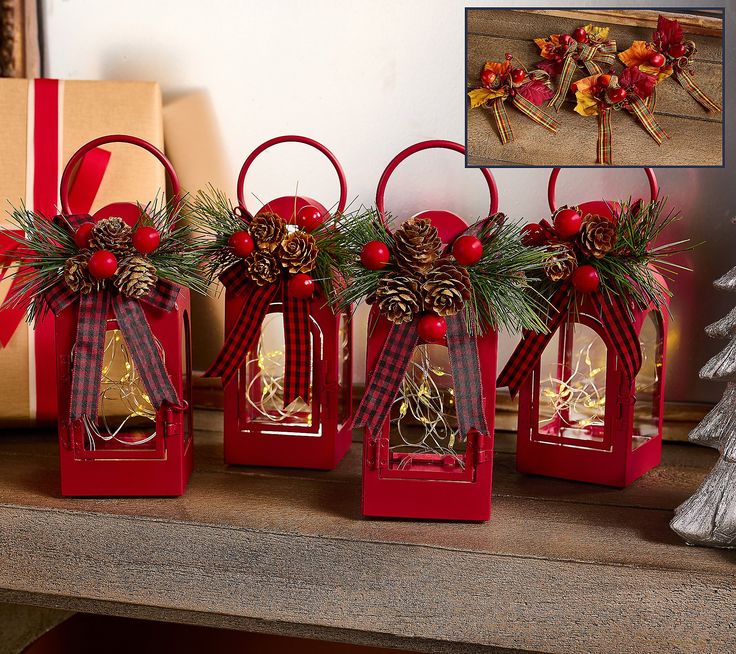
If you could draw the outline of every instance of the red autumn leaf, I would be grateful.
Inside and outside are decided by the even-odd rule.
[[[651,96],[657,81],[656,77],[648,74],[641,71],[638,66],[632,66],[624,69],[619,76],[619,83],[621,87],[627,90],[633,90],[639,97],[644,98]]]
[[[552,77],[556,77],[561,73],[563,65],[563,61],[544,60],[537,63],[536,66],[537,68],[546,72]]]
[[[657,28],[653,35],[653,40],[660,43],[662,50],[666,50],[670,45],[682,43],[683,38],[683,31],[678,21],[674,19],[668,19],[660,14],[658,18]]]
[[[549,100],[554,94],[550,88],[542,80],[534,79],[529,81],[525,84],[523,84],[515,91],[520,95],[539,107],[545,100]]]

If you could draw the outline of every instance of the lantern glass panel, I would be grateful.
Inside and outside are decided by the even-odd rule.
[[[658,435],[660,419],[660,404],[662,389],[663,328],[660,313],[651,310],[645,317],[640,333],[640,341],[642,356],[642,366],[636,378],[636,389],[634,411],[634,426],[632,442],[632,451]]]
[[[459,437],[453,382],[447,348],[440,345],[426,344],[416,348],[396,399],[391,408],[391,419],[389,443],[389,462],[391,468],[400,469],[407,467],[447,465],[449,457],[456,466],[465,467],[466,440]]]
[[[558,332],[558,337],[551,339],[541,357],[539,400],[539,435],[542,440],[551,439],[569,441],[584,447],[603,447],[605,439],[606,370],[607,350],[604,342],[594,329],[584,324],[570,320],[562,324]]]
[[[108,321],[108,327],[106,331],[102,371],[98,404],[98,419],[95,424],[85,419],[85,448],[90,451],[105,450],[154,450],[156,446],[156,411],[150,402],[142,381],[136,369],[122,333],[112,321]],[[164,354],[160,343],[155,342],[163,358]]]
[[[273,305],[274,312],[268,314],[263,322],[256,352],[249,352],[245,365],[244,383],[240,386],[244,395],[248,421],[265,425],[302,427],[307,429],[299,434],[319,436],[319,432],[311,430],[313,423],[313,396],[309,403],[299,397],[285,408],[283,401],[286,362],[285,357],[284,327],[281,305]],[[313,319],[309,345],[312,353],[311,388],[314,389],[314,359],[322,356],[321,333]],[[317,335],[317,347],[315,347],[315,328]]]

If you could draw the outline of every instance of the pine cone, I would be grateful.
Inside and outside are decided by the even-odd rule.
[[[120,217],[111,217],[98,221],[91,230],[90,241],[90,247],[94,249],[102,249],[111,251],[117,255],[124,255],[132,251],[132,244],[131,240],[132,232],[131,228]]]
[[[559,249],[552,252],[547,260],[543,265],[544,272],[550,280],[556,282],[570,278],[572,274],[577,267],[577,261],[574,250],[569,245],[561,245]]]
[[[249,226],[249,231],[251,236],[255,242],[258,249],[265,250],[269,252],[275,251],[280,245],[286,235],[286,226],[283,220],[275,214],[271,213],[264,213],[254,217]]]
[[[601,258],[611,251],[614,245],[616,234],[615,226],[612,221],[602,216],[594,214],[586,214],[583,219],[579,234],[580,249],[587,256],[592,256],[596,258]]]
[[[377,302],[380,311],[391,322],[397,324],[410,322],[421,309],[421,299],[419,293],[419,282],[414,278],[398,273],[391,273],[381,278],[374,294],[367,299],[369,303]]]
[[[114,285],[122,294],[132,298],[140,298],[146,296],[155,286],[158,280],[156,268],[148,259],[142,256],[132,255],[121,260],[118,265],[117,273],[114,279]]]
[[[397,266],[404,271],[415,274],[423,274],[429,270],[439,256],[442,243],[437,230],[428,219],[420,218],[411,218],[402,224],[394,233],[394,253],[396,258]]]
[[[99,290],[104,284],[104,280],[98,280],[92,277],[88,270],[88,265],[90,254],[90,250],[85,250],[73,256],[65,261],[63,276],[64,282],[72,292],[79,292],[85,295],[90,293],[94,290]]]
[[[470,297],[470,279],[467,270],[463,267],[447,261],[439,264],[428,272],[424,281],[421,286],[422,295],[425,309],[433,311],[441,316],[451,316],[459,312]]]
[[[246,273],[251,280],[260,286],[264,286],[274,282],[278,277],[280,273],[280,266],[277,260],[269,251],[263,250],[256,250],[248,257],[244,261]]]
[[[315,266],[318,250],[314,239],[310,234],[300,231],[296,231],[287,235],[282,242],[279,253],[282,266],[291,274],[302,273],[307,273],[313,270]]]

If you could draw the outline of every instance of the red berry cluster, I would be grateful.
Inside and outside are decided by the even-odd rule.
[[[628,94],[627,90],[616,84],[611,85],[614,80],[611,74],[602,74],[597,77],[595,85],[590,90],[591,95],[596,99],[601,107],[606,108],[623,103],[625,104],[627,100]],[[577,89],[577,84],[572,84],[571,89],[574,93]]]

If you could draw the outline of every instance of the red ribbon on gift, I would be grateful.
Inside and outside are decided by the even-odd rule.
[[[239,263],[230,267],[219,278],[229,292],[243,295],[243,308],[211,367],[204,373],[204,377],[221,377],[226,385],[234,378],[249,352],[256,347],[262,324],[274,299],[280,295],[283,299],[283,308],[285,343],[285,381],[283,402],[285,407],[299,397],[306,401],[310,399],[311,356],[310,341],[310,299],[290,297],[288,293],[288,285],[281,279],[267,285],[259,286],[247,278],[243,264]]]
[[[508,386],[512,397],[514,397],[539,360],[545,348],[563,322],[574,308],[574,290],[570,283],[564,283],[552,297],[546,323],[547,333],[540,333],[525,331],[522,339],[498,378],[497,387]],[[632,323],[629,312],[624,302],[619,296],[609,295],[597,290],[590,298],[592,306],[599,307],[602,327],[612,342],[626,378],[633,381],[642,366],[642,357],[639,339]]]

